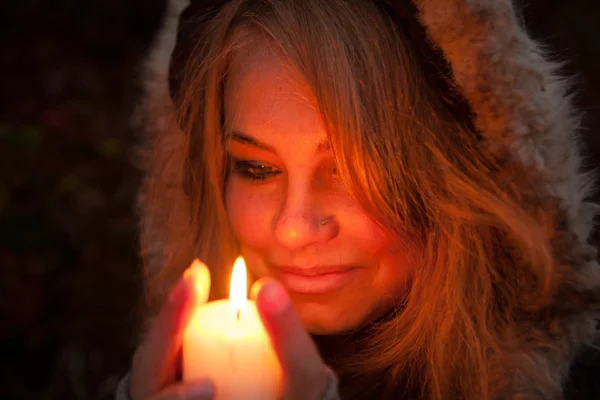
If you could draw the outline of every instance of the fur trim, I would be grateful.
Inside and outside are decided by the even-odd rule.
[[[476,123],[489,142],[491,151],[500,152],[509,149],[525,164],[537,168],[545,178],[546,185],[550,193],[561,199],[570,225],[579,238],[586,241],[590,233],[595,212],[584,200],[590,195],[591,181],[580,172],[580,158],[575,136],[578,128],[579,120],[573,111],[567,94],[568,84],[556,74],[560,66],[545,59],[540,46],[533,41],[519,25],[512,3],[507,0],[457,0],[443,1],[443,8],[438,0],[415,0],[421,12],[421,19],[434,43],[441,49],[452,67],[455,80],[472,106],[477,116]]]
[[[600,268],[596,261],[596,250],[588,244],[597,207],[587,201],[592,188],[590,178],[580,171],[581,158],[577,142],[578,119],[570,104],[567,83],[557,75],[559,65],[547,60],[540,46],[531,39],[520,25],[511,0],[414,0],[432,43],[442,51],[452,68],[455,81],[474,111],[476,125],[488,142],[490,150],[499,157],[510,155],[538,171],[542,190],[556,199],[559,211],[564,218],[564,227],[556,235],[556,245],[563,251],[560,261],[569,267],[560,290],[565,297],[557,300],[565,312],[549,318],[544,331],[530,323],[537,336],[524,347],[514,350],[508,359],[499,361],[498,372],[505,374],[510,368],[510,376],[505,378],[499,397],[526,399],[562,399],[562,387],[570,366],[580,350],[594,339],[597,321],[600,317],[600,300],[583,305],[575,299],[590,293],[600,293]],[[147,133],[140,155],[140,165],[149,177],[158,172],[172,177],[172,182],[181,182],[181,170],[169,160],[184,144],[179,129],[172,119],[173,107],[169,96],[167,75],[170,54],[174,46],[177,29],[177,19],[186,2],[181,0],[171,0],[169,10],[146,65],[146,98],[139,111]],[[173,203],[180,195],[168,193],[182,189],[174,185],[162,187],[147,178],[140,193],[139,206],[145,211],[141,217],[141,235],[142,255],[151,273],[168,263],[168,255],[175,253],[167,237],[182,237],[181,232],[174,232],[167,229],[186,229],[186,210]],[[162,210],[175,207],[179,214],[174,216],[181,224],[165,223]],[[148,204],[146,193],[162,191],[162,203]]]
[[[600,268],[596,261],[596,251],[588,243],[597,207],[586,201],[591,192],[591,179],[580,171],[581,158],[577,142],[578,119],[570,106],[567,83],[556,74],[560,66],[545,59],[540,46],[533,41],[519,24],[512,2],[508,0],[415,0],[421,19],[434,45],[441,49],[452,68],[455,82],[460,88],[475,113],[475,123],[488,142],[490,150],[502,158],[508,152],[525,164],[536,169],[548,194],[558,199],[559,207],[565,218],[565,232],[557,232],[557,240],[564,252],[561,262],[573,266],[565,278],[561,292],[568,293],[600,292]],[[596,329],[596,321],[600,316],[600,304],[587,305],[587,310],[576,304],[568,304],[572,299],[567,295],[558,301],[575,311],[567,317],[555,317],[547,323],[556,327],[541,334],[538,341],[517,350],[511,360],[504,360],[505,365],[514,365],[513,375],[505,385],[503,398],[549,399],[562,398],[561,385],[580,346],[593,340]]]
[[[168,75],[171,54],[175,46],[179,15],[189,2],[185,0],[169,0],[166,14],[143,66],[144,97],[134,113],[134,123],[140,126],[144,136],[137,154],[137,164],[146,175],[138,197],[138,210],[141,226],[140,243],[142,260],[144,260],[146,273],[152,275],[158,272],[163,266],[168,264],[168,255],[173,253],[166,238],[184,236],[177,232],[171,232],[174,226],[185,230],[187,216],[182,207],[175,207],[179,212],[177,217],[181,224],[168,224],[162,211],[173,206],[173,200],[181,197],[178,191],[178,185],[162,186],[160,182],[151,181],[151,177],[158,173],[170,176],[169,182],[181,182],[180,170],[172,160],[172,155],[178,154],[183,145],[183,136],[178,125],[174,119],[174,108],[169,94]],[[165,193],[159,200],[152,204],[148,203],[149,194],[157,192]]]

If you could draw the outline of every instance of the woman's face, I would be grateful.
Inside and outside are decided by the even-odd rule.
[[[413,258],[399,247],[399,241],[387,235],[351,197],[338,180],[326,130],[313,95],[300,78],[280,56],[265,45],[258,42],[237,52],[229,73],[225,93],[225,114],[233,129],[233,135],[227,146],[232,165],[227,185],[227,206],[232,226],[250,270],[259,277],[272,276],[280,280],[289,291],[296,308],[309,331],[321,334],[338,333],[352,329],[361,323],[382,315],[406,294]]]

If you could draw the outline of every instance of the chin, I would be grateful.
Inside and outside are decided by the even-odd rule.
[[[366,310],[360,308],[353,304],[337,304],[327,301],[327,299],[314,299],[315,296],[297,295],[291,294],[294,305],[305,327],[311,334],[324,335],[329,335],[345,333],[354,329],[369,319],[370,313]]]

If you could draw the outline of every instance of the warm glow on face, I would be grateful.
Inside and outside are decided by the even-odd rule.
[[[247,278],[246,267],[244,259],[240,256],[235,260],[230,283],[230,302],[231,310],[235,313],[243,310],[247,302]]]
[[[396,302],[403,300],[407,293],[411,275],[416,264],[413,250],[404,247],[402,240],[384,230],[344,186],[337,172],[332,150],[324,151],[322,144],[329,142],[330,132],[313,92],[294,66],[286,62],[286,55],[271,51],[275,48],[267,42],[256,41],[237,51],[228,74],[225,92],[225,118],[232,130],[250,139],[228,141],[227,150],[233,162],[227,179],[226,196],[227,213],[235,236],[252,275],[259,279],[268,276],[280,280],[286,287],[285,267],[303,268],[307,271],[314,267],[355,268],[341,287],[319,295],[297,293],[287,285],[296,310],[311,333],[331,334],[348,331],[393,309]],[[311,291],[311,280],[292,276],[287,278],[302,280],[305,290]],[[332,216],[325,225],[319,221]],[[322,279],[337,280],[330,276]]]

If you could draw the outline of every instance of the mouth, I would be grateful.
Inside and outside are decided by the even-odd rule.
[[[281,281],[288,291],[298,294],[323,294],[335,291],[341,288],[350,282],[354,277],[359,268],[355,266],[327,266],[309,267],[305,268],[293,266],[278,266],[273,269],[275,277]]]

